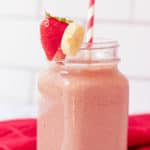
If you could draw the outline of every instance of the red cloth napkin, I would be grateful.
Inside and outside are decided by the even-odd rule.
[[[0,150],[36,150],[36,120],[34,119],[24,119],[20,120],[16,120],[6,121],[0,122]],[[129,118],[128,137],[128,144],[129,150],[150,150],[150,115],[146,114],[144,115],[138,115],[130,116]]]
[[[0,122],[0,150],[36,150],[36,120],[34,119],[23,119],[21,120],[13,120]]]
[[[144,114],[142,115],[138,115],[130,116],[129,119],[128,136],[128,144],[129,150],[150,150],[150,114]]]

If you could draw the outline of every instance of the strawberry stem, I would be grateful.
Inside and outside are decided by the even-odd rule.
[[[45,15],[47,18],[52,17],[50,13],[46,11],[45,10]]]
[[[46,18],[50,18],[51,17],[55,18],[59,21],[61,22],[68,23],[68,24],[73,22],[73,20],[67,19],[63,17],[60,17],[52,16],[49,12],[45,11],[45,14]]]

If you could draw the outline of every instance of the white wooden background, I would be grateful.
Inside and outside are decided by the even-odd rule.
[[[4,105],[7,104],[9,110],[20,112],[22,107],[34,104],[37,98],[36,85],[36,79],[37,73],[45,63],[45,58],[40,44],[39,35],[39,23],[46,9],[56,15],[72,17],[76,20],[79,20],[85,24],[87,15],[88,0],[15,0],[0,0],[0,106],[4,109],[0,109],[0,115],[6,112]],[[120,56],[122,60],[120,64],[120,68],[128,77],[130,81],[130,113],[150,112],[150,0],[97,0],[96,9],[96,15],[95,36],[99,36],[110,37],[119,40],[121,46],[120,49]],[[15,109],[17,105],[19,109]]]

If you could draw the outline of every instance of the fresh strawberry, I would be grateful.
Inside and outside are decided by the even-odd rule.
[[[47,16],[42,22],[40,26],[40,32],[42,45],[46,55],[48,59],[48,60],[52,60],[55,55],[57,51],[60,47],[62,37],[64,32],[70,21],[69,21],[64,18],[60,18],[51,16],[52,15],[47,14]],[[58,57],[57,55],[56,57]]]

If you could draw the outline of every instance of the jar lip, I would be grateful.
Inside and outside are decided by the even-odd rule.
[[[85,42],[83,43],[80,49],[81,50],[97,50],[100,49],[98,50],[105,49],[109,49],[118,48],[119,46],[119,45],[118,41],[106,38],[94,38],[94,42],[90,47],[86,46],[89,45]]]

